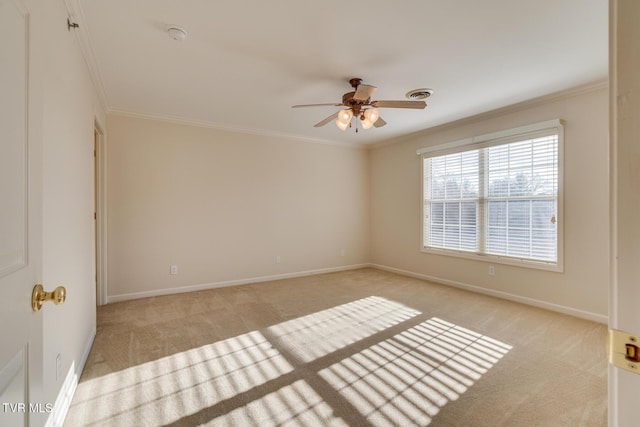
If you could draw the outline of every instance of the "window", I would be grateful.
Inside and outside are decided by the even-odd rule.
[[[560,166],[562,135],[562,126],[559,119],[530,126],[478,137],[441,146],[419,150],[423,164],[423,206],[422,245],[423,251],[486,259],[497,262],[534,266],[554,270],[561,270],[560,198],[561,191]]]

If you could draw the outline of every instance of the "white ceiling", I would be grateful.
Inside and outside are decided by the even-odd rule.
[[[73,18],[81,24],[78,33],[107,110],[275,135],[288,135],[323,141],[370,144],[573,87],[600,81],[608,76],[608,0],[371,0],[364,2],[325,0],[319,2],[288,0],[68,0]],[[342,132],[332,123],[316,129],[313,125],[338,110],[338,106],[292,109],[295,104],[340,102],[342,94],[351,90],[348,79],[361,76],[363,82],[379,87],[372,100],[405,99],[405,93],[414,88],[431,88],[435,90],[425,110],[380,109],[387,126],[354,133],[353,129]],[[181,42],[171,39],[165,31],[170,24],[186,28],[188,38]]]

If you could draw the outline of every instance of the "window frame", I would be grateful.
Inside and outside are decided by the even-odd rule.
[[[564,192],[564,122],[558,118],[542,122],[455,141],[438,145],[425,147],[417,150],[417,154],[420,162],[420,215],[420,252],[424,253],[468,259],[490,263],[502,264],[558,272],[564,272],[564,216],[563,206]],[[557,230],[557,258],[556,262],[538,260],[516,257],[450,249],[429,247],[424,245],[426,220],[425,215],[425,158],[439,156],[512,143],[551,134],[557,134],[558,138],[557,149],[557,212],[556,222]],[[484,231],[478,231],[477,240],[484,240]],[[484,215],[485,207],[484,203],[479,204],[480,213]],[[484,194],[480,194],[479,200],[484,200]],[[483,243],[478,246],[482,250]]]

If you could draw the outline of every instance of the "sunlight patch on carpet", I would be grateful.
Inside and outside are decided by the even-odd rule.
[[[511,346],[435,317],[353,355],[320,371],[321,375],[373,425],[428,425],[432,419],[448,402],[456,400],[510,350]]]
[[[428,425],[445,404],[456,400],[509,352],[511,346],[450,322],[434,317],[429,318],[419,311],[381,297],[371,296],[255,331],[162,358],[80,383],[78,387],[78,398],[73,404],[89,425],[279,425]]]
[[[404,305],[381,297],[372,296],[278,324],[268,328],[270,339],[274,339],[293,353],[300,362],[308,362],[336,351],[420,314],[420,312]]]
[[[345,425],[339,418],[335,417],[332,409],[308,383],[302,380],[298,380],[292,384],[272,392],[259,399],[249,402],[244,406],[211,420],[211,425],[237,426],[280,426],[289,425],[310,426]]]
[[[294,369],[257,330],[236,337],[176,354],[81,383],[82,397],[75,405],[85,405],[87,411],[86,418],[98,424],[108,421],[111,425],[156,425],[163,422],[172,421],[224,401],[290,372]]]

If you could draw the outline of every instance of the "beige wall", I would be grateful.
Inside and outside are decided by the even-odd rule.
[[[108,272],[110,297],[137,295],[209,284],[343,267],[370,262],[593,313],[607,315],[608,254],[607,90],[601,90],[544,104],[521,111],[417,136],[369,151],[117,116],[108,116],[107,135],[108,161]],[[488,277],[485,263],[420,253],[420,163],[414,151],[418,148],[554,118],[566,120],[565,173],[565,273],[553,273],[498,265],[495,277]],[[95,311],[93,197],[93,119],[107,123],[73,33],[66,30],[67,11],[63,0],[45,1],[46,58],[43,107],[43,283],[48,290],[63,283],[69,294],[64,306],[46,306],[42,313],[44,328],[43,383],[46,402],[54,402],[72,365],[77,376],[95,331]],[[55,356],[62,354],[62,378],[55,379]],[[169,265],[178,264],[179,275],[169,276]]]
[[[372,234],[371,263],[448,281],[463,286],[469,285],[478,290],[559,309],[568,308],[571,313],[606,321],[608,288],[609,209],[608,180],[608,89],[594,89],[583,93],[532,105],[475,120],[469,120],[412,136],[394,144],[377,147],[371,152],[371,224]],[[421,164],[417,149],[556,118],[565,120],[564,205],[564,272],[560,273],[496,264],[495,276],[488,276],[488,263],[452,257],[421,253],[420,194]]]
[[[369,192],[368,151],[296,140],[240,133],[109,114],[107,127],[108,175],[108,292],[110,301],[232,282],[361,264],[369,261]],[[171,264],[178,265],[178,275],[169,275]]]
[[[115,115],[108,116],[108,293],[110,301],[234,283],[369,263],[602,321],[607,317],[608,250],[608,89],[595,88],[449,125],[376,147],[369,151]],[[488,263],[420,252],[420,162],[416,149],[552,119],[557,117],[565,121],[564,206],[564,272],[560,273],[496,264],[496,276],[488,276]],[[178,264],[178,275],[169,275],[171,264]]]
[[[44,62],[43,127],[43,217],[42,278],[45,289],[50,291],[59,285],[64,285],[67,291],[67,301],[61,306],[46,305],[41,311],[44,328],[43,345],[43,380],[46,402],[54,403],[61,392],[67,374],[73,365],[73,374],[79,377],[96,329],[93,202],[94,198],[93,171],[93,138],[94,120],[105,120],[75,34],[67,30],[66,21],[68,14],[64,0],[44,1],[44,30],[46,41]],[[56,380],[56,357],[61,354],[61,374]]]

